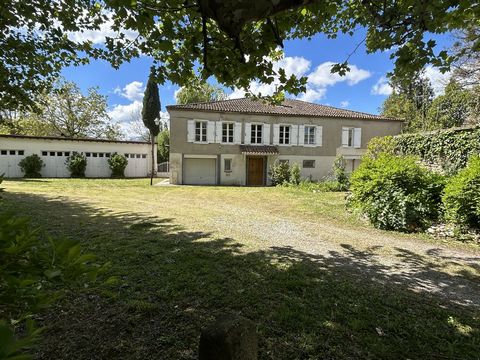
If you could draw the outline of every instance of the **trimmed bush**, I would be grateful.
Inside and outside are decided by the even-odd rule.
[[[343,156],[340,155],[335,158],[332,168],[333,178],[338,184],[339,186],[339,191],[345,191],[348,189],[349,185],[349,180],[347,175],[345,171],[346,166],[346,162]]]
[[[350,187],[351,193],[348,202],[349,206],[358,210],[367,216],[371,223],[376,227],[382,229],[403,231],[407,232],[425,229],[440,216],[441,193],[444,186],[444,178],[419,165],[417,158],[410,156],[396,156],[389,154],[379,154],[376,159],[364,158],[359,168],[352,174]]]
[[[451,222],[462,228],[473,228],[480,229],[480,156],[472,156],[467,163],[467,167],[462,170],[456,175],[449,180],[445,188],[442,200],[445,208],[445,216],[446,220]]]
[[[288,163],[286,162],[276,162],[270,166],[270,176],[272,183],[273,186],[282,185],[290,182],[290,167]]]
[[[127,159],[124,155],[116,153],[115,153],[110,156],[107,161],[111,171],[112,172],[111,177],[118,178],[123,178],[124,176],[124,172],[128,164],[128,160]]]
[[[19,163],[19,165],[23,173],[25,178],[38,178],[42,177],[40,172],[41,170],[45,165],[42,159],[36,154],[32,154],[22,159]]]
[[[290,177],[289,182],[293,185],[299,185],[301,180],[301,173],[300,166],[296,163],[294,163],[290,168]]]
[[[87,160],[84,154],[76,152],[72,152],[72,153],[67,159],[65,163],[70,173],[72,178],[81,178],[85,177],[85,172],[87,164]]]

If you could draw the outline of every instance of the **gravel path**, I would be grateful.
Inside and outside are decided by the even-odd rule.
[[[458,250],[447,246],[395,235],[372,229],[357,229],[348,225],[342,226],[328,222],[299,219],[288,214],[277,214],[267,211],[262,206],[254,207],[231,204],[220,204],[219,215],[210,219],[210,225],[220,233],[229,234],[235,239],[245,239],[246,244],[253,244],[260,249],[274,251],[294,259],[305,258],[323,263],[327,266],[333,266],[355,272],[374,281],[394,283],[405,286],[414,291],[432,293],[459,304],[469,306],[480,307],[480,253],[466,250]]]

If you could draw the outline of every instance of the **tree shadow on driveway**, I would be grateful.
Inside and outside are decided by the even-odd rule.
[[[6,194],[6,207],[29,217],[55,235],[65,235],[81,241],[85,250],[96,253],[101,261],[111,261],[113,265],[108,276],[115,275],[119,278],[118,284],[101,284],[92,288],[71,289],[66,297],[42,316],[42,323],[49,327],[35,357],[44,359],[196,359],[200,330],[218,315],[226,313],[239,314],[257,322],[260,339],[260,359],[347,359],[450,358],[477,359],[480,340],[479,305],[474,298],[451,302],[452,293],[461,293],[466,286],[478,292],[480,282],[478,274],[462,270],[446,272],[444,265],[433,263],[429,257],[398,249],[396,256],[413,271],[405,272],[397,263],[390,265],[376,261],[377,248],[359,250],[350,245],[342,245],[344,252],[332,251],[325,255],[313,255],[287,246],[275,247],[262,251],[246,251],[240,239],[217,238],[215,234],[189,231],[175,224],[173,220],[139,213],[118,212],[61,197],[45,197],[38,195]],[[429,285],[436,291],[424,291]],[[458,259],[450,259],[453,265]]]

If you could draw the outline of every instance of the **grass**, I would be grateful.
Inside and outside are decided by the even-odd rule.
[[[478,304],[457,304],[442,297],[412,288],[408,276],[392,274],[389,267],[374,260],[382,252],[389,253],[395,251],[405,264],[415,264],[419,276],[438,276],[455,290],[454,285],[464,280],[480,290],[480,268],[449,259],[443,264],[435,263],[423,253],[394,250],[397,245],[425,240],[412,235],[388,234],[371,228],[345,212],[343,193],[310,193],[291,189],[269,188],[189,187],[149,187],[147,180],[44,180],[31,181],[5,181],[5,209],[29,216],[53,234],[79,239],[86,251],[96,253],[101,261],[112,261],[111,274],[119,277],[119,283],[71,290],[61,302],[41,317],[48,329],[37,353],[38,359],[96,359],[117,358],[140,359],[196,359],[200,330],[219,315],[224,313],[239,314],[257,322],[260,341],[260,359],[371,359],[426,358],[479,359],[480,321]],[[318,224],[328,246],[342,251],[327,250],[326,254],[306,251],[309,245],[287,246],[281,242],[275,247],[275,239],[266,240],[267,228],[252,231],[251,227],[273,220],[283,224],[287,219],[294,224]],[[368,241],[373,238],[386,239],[397,243],[374,251]],[[238,218],[244,222],[239,226],[231,226],[230,222]],[[349,233],[353,239],[366,239],[358,242],[344,237]]]

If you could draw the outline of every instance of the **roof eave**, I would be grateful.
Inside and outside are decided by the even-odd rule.
[[[171,105],[166,107],[167,111],[173,110],[178,111],[193,111],[211,113],[234,114],[256,115],[271,116],[294,117],[324,118],[325,119],[331,118],[340,119],[365,120],[382,121],[393,121],[404,122],[404,120],[395,118],[380,117],[375,117],[369,118],[340,116],[330,115],[322,115],[300,114],[283,114],[262,112],[240,111],[226,111],[210,109],[203,109],[193,108],[177,107],[177,105]]]

